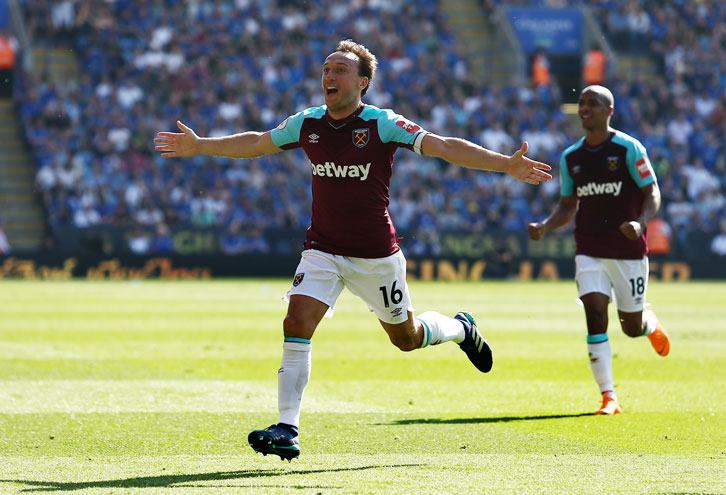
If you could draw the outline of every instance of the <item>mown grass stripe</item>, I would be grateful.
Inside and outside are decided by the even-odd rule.
[[[23,282],[2,280],[4,297],[0,315],[0,493],[18,494],[39,491],[87,494],[128,493],[192,495],[198,493],[496,493],[721,493],[726,485],[726,418],[720,406],[726,402],[724,354],[726,335],[723,283],[649,283],[648,298],[674,341],[669,357],[657,357],[646,339],[628,339],[619,331],[613,306],[608,334],[613,348],[616,386],[625,413],[604,419],[590,414],[599,404],[599,394],[588,367],[582,309],[572,304],[575,283],[410,283],[416,307],[454,315],[461,307],[471,308],[497,359],[491,374],[477,373],[453,343],[403,354],[394,347],[363,302],[344,291],[332,320],[324,319],[315,334],[312,376],[305,394],[300,429],[302,456],[291,464],[253,454],[246,441],[248,432],[276,421],[276,378],[285,305],[280,300],[290,281],[251,280],[192,282]]]

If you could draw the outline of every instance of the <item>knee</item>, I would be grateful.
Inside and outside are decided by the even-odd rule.
[[[638,337],[642,336],[643,332],[642,325],[629,325],[623,324],[622,327],[623,332],[628,336],[632,338]]]
[[[306,319],[295,316],[291,314],[287,314],[283,322],[284,335],[290,337],[309,338],[313,333],[315,329],[315,323]]]
[[[636,318],[628,316],[629,317],[622,317],[621,315],[620,322],[622,331],[628,336],[632,338],[639,337],[643,335],[643,325],[641,317]]]
[[[588,330],[592,333],[603,333],[607,330],[608,322],[607,313],[593,312],[589,312],[587,315],[587,322]]]

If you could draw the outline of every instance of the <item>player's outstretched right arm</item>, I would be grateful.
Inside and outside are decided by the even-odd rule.
[[[531,239],[536,241],[541,239],[547,233],[568,223],[577,211],[579,199],[575,194],[568,196],[561,196],[560,200],[550,216],[542,222],[536,222],[528,224],[528,234]]]
[[[165,158],[176,157],[188,157],[200,154],[233,158],[251,158],[282,151],[273,143],[269,131],[265,132],[249,131],[232,135],[211,138],[200,137],[190,128],[178,120],[177,125],[182,133],[159,132],[154,140],[156,150],[162,152],[161,156]]]

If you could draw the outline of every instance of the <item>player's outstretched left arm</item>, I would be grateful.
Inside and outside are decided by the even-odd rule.
[[[422,145],[423,155],[437,157],[458,165],[469,168],[507,173],[518,180],[532,184],[549,181],[552,177],[548,172],[552,167],[544,163],[532,160],[524,156],[528,149],[528,143],[525,141],[520,149],[511,156],[507,156],[487,149],[465,139],[439,136],[430,132],[423,138]]]
[[[156,150],[162,152],[161,156],[165,158],[194,156],[198,154],[234,158],[252,158],[281,151],[273,142],[270,135],[270,131],[264,132],[249,131],[221,137],[199,137],[192,129],[178,120],[177,125],[182,132],[178,133],[166,132],[158,132],[154,141]]]

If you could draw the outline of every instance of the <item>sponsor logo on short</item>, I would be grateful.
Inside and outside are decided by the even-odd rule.
[[[651,169],[650,164],[647,158],[643,158],[635,163],[639,174],[641,178],[645,178],[651,175]]]
[[[622,187],[622,181],[615,182],[601,183],[591,182],[585,185],[577,187],[577,196],[579,197],[603,195],[612,195],[616,197],[620,194]]]
[[[321,176],[346,178],[357,178],[362,181],[365,181],[369,175],[371,164],[370,162],[364,165],[338,165],[333,162],[326,162],[323,164],[315,164],[311,162],[312,174],[317,176]]]
[[[391,314],[393,317],[397,317],[401,315],[403,311],[403,308],[401,307],[396,307],[398,308],[394,308],[391,312]]]
[[[353,143],[357,148],[362,148],[368,144],[370,135],[368,128],[362,128],[358,129],[354,129],[352,132],[352,137]]]
[[[314,133],[308,136],[309,138],[309,143],[317,144],[320,137],[320,136]]]
[[[616,171],[619,167],[619,157],[617,156],[609,156],[611,157],[607,157],[608,170],[612,171]]]
[[[291,284],[295,287],[297,287],[303,280],[305,273],[303,272],[299,273],[297,273],[294,277],[293,284]]]

